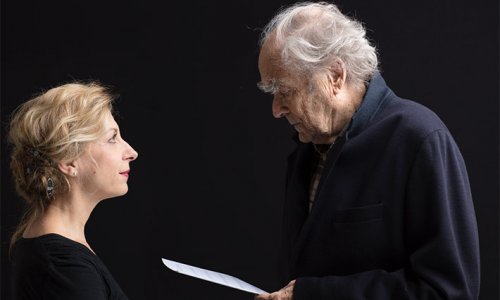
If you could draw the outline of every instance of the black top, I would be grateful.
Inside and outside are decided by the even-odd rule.
[[[83,300],[128,299],[101,260],[84,245],[57,234],[48,234],[34,238],[21,238],[15,245],[13,256],[13,274],[12,279],[14,299],[62,299]]]

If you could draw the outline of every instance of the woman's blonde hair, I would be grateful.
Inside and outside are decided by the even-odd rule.
[[[103,122],[108,113],[112,113],[112,104],[115,97],[110,93],[109,89],[96,82],[83,83],[79,82],[73,82],[54,87],[23,103],[12,113],[8,133],[8,142],[11,147],[10,165],[17,193],[25,200],[26,210],[11,239],[10,248],[21,237],[23,233],[36,219],[42,215],[55,197],[67,193],[70,188],[69,182],[63,173],[58,169],[58,163],[64,160],[73,160],[79,157],[89,143],[94,141],[103,134]]]

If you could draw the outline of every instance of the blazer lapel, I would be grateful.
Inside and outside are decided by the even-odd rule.
[[[295,153],[289,158],[289,162],[287,176],[287,185],[283,215],[283,232],[284,236],[283,243],[284,250],[289,256],[285,258],[289,266],[293,267],[292,258],[297,246],[298,239],[305,221],[308,215],[308,202],[309,184],[311,171],[312,161],[314,157],[313,149],[310,144],[299,144]]]
[[[303,200],[308,198],[310,176],[303,181],[307,186],[306,191],[306,195],[301,194],[301,195],[298,194],[294,197],[300,197],[305,207],[306,215],[303,220],[303,222],[292,249],[291,256],[291,265],[295,266],[297,260],[307,238],[309,232],[313,226],[315,216],[320,210],[322,200],[321,195],[322,188],[327,180],[329,175],[332,171],[336,162],[340,155],[347,138],[344,134],[335,144],[329,153],[326,160],[325,167],[318,186],[317,189],[313,206],[310,213],[307,213],[308,207],[307,208],[308,202]],[[312,161],[309,161],[309,166],[311,166]],[[299,199],[295,200],[298,202]],[[310,156],[312,156],[311,152]]]

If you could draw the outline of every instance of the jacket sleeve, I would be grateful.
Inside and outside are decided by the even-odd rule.
[[[399,299],[440,299],[467,300],[478,299],[480,282],[479,245],[476,218],[465,164],[458,148],[448,131],[439,130],[431,133],[423,140],[416,154],[408,179],[406,193],[404,214],[405,248],[408,254],[407,264],[404,268],[389,271],[380,269],[344,276],[312,277],[297,278],[294,290],[294,300],[327,299],[341,300],[346,299],[354,300],[375,299],[380,300]]]

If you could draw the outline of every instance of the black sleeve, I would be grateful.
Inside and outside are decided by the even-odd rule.
[[[480,282],[479,245],[476,219],[465,164],[457,146],[448,131],[435,131],[425,138],[414,161],[408,181],[405,203],[405,245],[409,258],[408,266],[391,272],[382,269],[343,276],[316,277],[298,278],[294,290],[294,300],[327,299],[341,300],[346,299],[354,300],[375,299],[379,300],[402,299],[440,299],[467,300],[478,299]]]

